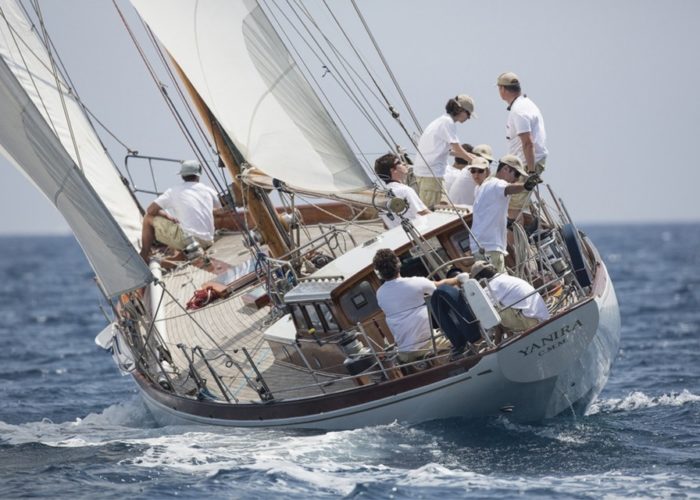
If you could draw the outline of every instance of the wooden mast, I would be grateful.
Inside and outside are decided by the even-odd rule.
[[[285,232],[280,230],[281,226],[277,213],[268,209],[272,206],[263,189],[253,186],[246,189],[235,181],[240,178],[241,170],[241,163],[245,160],[222,129],[220,124],[175,60],[171,57],[171,61],[198,111],[204,123],[214,140],[216,148],[222,160],[228,169],[234,184],[236,195],[240,193],[252,219],[257,222],[258,229],[268,246],[273,257],[279,257],[289,253],[291,249]]]

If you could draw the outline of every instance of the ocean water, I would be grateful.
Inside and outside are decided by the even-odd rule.
[[[503,417],[481,421],[449,420],[410,426],[395,424],[338,432],[221,429],[205,427],[158,427],[146,411],[128,377],[120,377],[109,356],[94,345],[93,338],[106,324],[88,265],[72,237],[2,237],[0,268],[0,498],[33,497],[60,498],[265,498],[275,496],[283,498],[506,498],[519,496],[545,498],[654,497],[700,496],[700,225],[584,226],[605,258],[616,287],[622,315],[622,344],[606,389],[583,418],[562,417],[536,425],[516,424]]]

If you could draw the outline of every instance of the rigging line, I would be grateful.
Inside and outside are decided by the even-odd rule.
[[[357,49],[356,45],[350,38],[345,29],[344,29],[328,4],[326,0],[322,0],[339,29],[347,41],[349,46],[350,46],[371,80],[377,88],[386,104],[386,110],[390,112],[393,116],[396,112],[388,98],[377,81],[374,77],[372,72]],[[373,91],[372,94],[381,104],[381,100]],[[423,133],[419,123],[416,123],[417,128]],[[365,81],[361,79],[361,80],[368,89],[369,87]]]
[[[101,127],[108,134],[127,151],[132,150],[121,140],[103,123],[98,118],[87,106],[80,97],[77,91],[77,87],[72,80],[70,75],[50,35],[46,34],[47,39],[43,44],[50,44],[54,52],[54,59],[58,62],[60,74],[68,85],[64,85],[66,92],[74,97],[76,102],[81,108],[86,115],[86,119],[90,124],[105,153],[109,158],[117,172],[119,172],[115,162],[106,146],[90,120],[91,116]],[[20,5],[29,21],[30,18],[29,13],[24,5],[20,1]],[[51,69],[47,66],[34,54],[40,64],[48,71]],[[36,29],[32,21],[32,30]]]
[[[191,135],[185,126],[174,104],[165,90],[165,85],[159,79],[154,69],[142,48],[121,10],[118,6],[115,0],[113,0],[113,4],[119,15],[132,41],[149,73],[159,90],[176,122],[192,151],[196,152],[197,148]],[[208,176],[211,180],[208,169],[206,169]]]
[[[271,10],[270,12],[279,27],[281,32],[287,40],[298,59],[301,62],[326,102],[328,107],[336,117],[340,126],[342,126],[353,145],[357,148],[357,151],[362,151],[359,145],[336,109],[327,95],[319,84],[308,66],[300,55],[284,28]],[[373,169],[366,158],[363,158],[369,171],[376,177]],[[308,83],[308,78],[302,74],[302,75]],[[266,3],[265,0],[262,1]]]
[[[287,4],[301,25],[318,48],[324,57],[322,58],[313,49],[306,39],[298,30],[295,25],[283,11],[283,15],[287,21],[295,30],[299,36],[305,43],[316,57],[320,63],[327,61],[332,67],[331,75],[374,129],[391,149],[396,143],[390,133],[355,81],[348,70],[344,68],[349,77],[349,81],[353,83],[358,92],[353,91],[331,59],[307,25],[300,17],[296,9],[290,5],[290,0],[287,0]],[[336,56],[342,65],[342,60],[337,54],[337,50],[327,38],[321,33],[324,38],[333,51],[336,52]],[[311,19],[312,24],[316,27],[319,32],[321,31],[317,24]],[[357,94],[367,103],[367,107],[363,104]],[[374,114],[376,121],[370,117],[370,111]],[[384,128],[384,133],[380,132],[379,127]],[[281,8],[277,7],[281,12]],[[300,10],[304,10],[302,6]]]
[[[394,145],[388,140],[369,116],[357,97],[347,85],[336,76],[335,72],[331,72],[331,76],[378,134],[391,148]],[[289,46],[293,49],[299,60],[304,66],[316,85],[318,89],[325,97],[328,105],[332,107],[331,101],[322,89],[322,87],[313,75],[313,73],[301,56],[299,52],[279,20],[275,17],[280,29],[287,39]],[[324,61],[313,48],[291,20],[278,5],[274,4],[287,22],[319,61],[323,63]],[[338,120],[342,122],[339,114],[336,110],[336,116],[338,116]],[[344,124],[345,131],[350,135],[350,133]],[[310,34],[311,38],[318,44],[314,37]],[[328,59],[327,55],[324,53],[325,58]],[[361,150],[357,144],[358,151]],[[304,26],[308,31],[308,27]],[[331,66],[335,68],[331,62]]]
[[[21,48],[17,40],[17,37],[29,51],[31,55],[35,57],[47,71],[51,72],[50,67],[46,66],[37,54],[31,49],[26,41],[19,35],[6,17],[4,10],[0,7],[0,14],[5,21],[13,40],[15,46],[18,52],[30,81],[45,113],[47,121],[56,136],[58,137],[57,129],[52,119],[42,95],[37,85],[33,72],[30,71],[28,63],[24,56],[24,52]],[[30,21],[33,30],[36,26]],[[59,94],[62,91],[58,90]]]
[[[202,128],[201,122],[196,119],[194,112],[188,103],[183,91],[178,82],[174,74],[170,65],[169,65],[161,47],[158,43],[151,29],[142,21],[143,26],[148,35],[155,50],[159,57],[164,68],[175,88],[183,106],[187,110],[190,120],[199,134],[201,142],[203,141],[210,153],[214,150],[217,160],[219,157],[219,151],[212,144]],[[216,185],[220,191],[223,190],[223,185],[227,185],[225,175],[222,169],[221,176],[221,180],[216,178],[216,171],[212,169],[203,161],[210,175],[210,180],[216,179]],[[198,145],[194,155],[200,155],[201,159],[204,159],[204,154]]]
[[[367,90],[377,101],[384,110],[393,113],[393,109],[389,103],[387,98],[382,94],[388,105],[385,107],[381,99],[364,80],[353,66],[342,54],[338,49],[324,33],[309,11],[300,2],[300,0],[294,0],[297,4],[300,10],[304,12],[309,21],[316,29],[333,52],[339,63],[348,75],[349,79],[355,86],[359,94],[363,99],[367,106],[371,111],[377,121],[382,127],[393,143],[386,142],[392,147],[397,144],[391,133],[386,126],[374,108],[360,88],[356,81],[362,83]],[[318,46],[321,46],[307,28],[307,30]],[[355,51],[356,55],[364,65],[359,53]],[[372,80],[382,93],[378,84]],[[330,61],[327,54],[323,54]],[[335,65],[331,64],[337,72]],[[300,23],[304,23],[300,18]],[[342,27],[339,26],[342,32]],[[369,69],[366,68],[369,74]],[[355,78],[351,75],[354,74]]]
[[[67,123],[69,132],[76,156],[77,164],[81,171],[85,171],[84,170],[73,127],[71,118],[66,105],[64,93],[59,90],[61,89],[59,73],[54,60],[48,39],[48,34],[43,20],[43,16],[40,8],[38,4],[38,0],[34,0],[34,9],[37,14],[40,26],[45,40],[44,42],[51,64],[52,72],[56,83],[56,87]]]
[[[377,52],[384,65],[386,70],[394,84],[416,126],[420,133],[422,133],[422,129],[418,120],[413,111],[394,74],[385,58],[383,53],[379,47],[370,29],[355,0],[350,0],[353,6]]]

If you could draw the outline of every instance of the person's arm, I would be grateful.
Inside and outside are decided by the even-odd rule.
[[[178,223],[179,221],[165,210],[160,207],[157,203],[153,202],[148,206],[146,211],[147,215],[154,216],[160,216],[165,218],[173,222]]]
[[[507,196],[519,193],[525,190],[524,184],[522,183],[512,183],[507,186],[506,186],[504,191],[504,195]]]
[[[530,132],[525,132],[518,135],[521,141],[524,155],[526,162],[526,170],[530,173],[535,173],[535,164],[534,145],[532,141],[532,137]]]
[[[447,278],[440,280],[434,282],[435,286],[437,287],[443,285],[447,285],[458,286],[459,282],[458,277],[453,277],[451,278]]]
[[[458,143],[451,143],[451,150],[454,156],[459,157],[467,161],[472,161],[478,157],[468,152]]]

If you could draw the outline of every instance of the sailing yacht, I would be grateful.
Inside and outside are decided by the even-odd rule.
[[[106,152],[82,104],[59,71],[47,33],[13,0],[0,0],[0,142],[3,154],[41,190],[63,214],[96,274],[96,282],[113,317],[95,341],[110,353],[119,369],[134,380],[149,410],[160,423],[196,423],[227,426],[344,429],[394,422],[414,423],[450,417],[484,417],[505,414],[516,420],[536,421],[567,413],[582,414],[604,387],[619,345],[620,317],[613,285],[595,244],[576,226],[549,185],[536,188],[529,207],[539,224],[531,231],[515,223],[509,272],[529,281],[546,302],[551,318],[526,331],[503,331],[498,314],[514,304],[498,304],[492,316],[479,308],[488,298],[482,284],[464,278],[461,295],[473,315],[460,319],[478,327],[481,337],[459,357],[435,347],[414,362],[400,363],[393,336],[375,297],[381,282],[370,264],[377,249],[391,248],[402,260],[402,274],[442,278],[451,268],[466,273],[475,259],[469,250],[472,216],[469,207],[446,206],[414,221],[402,218],[403,210],[361,160],[289,50],[290,42],[280,20],[256,1],[132,0],[132,4],[154,38],[207,133],[216,156],[211,172],[228,213],[216,219],[217,237],[211,249],[195,249],[183,260],[173,261],[159,253],[147,264],[139,255],[143,201],[128,172],[120,171]],[[383,212],[401,219],[401,225],[387,231],[376,214]],[[444,326],[436,320],[431,335],[435,340],[444,335]],[[329,201],[300,204],[297,199],[308,195]]]

